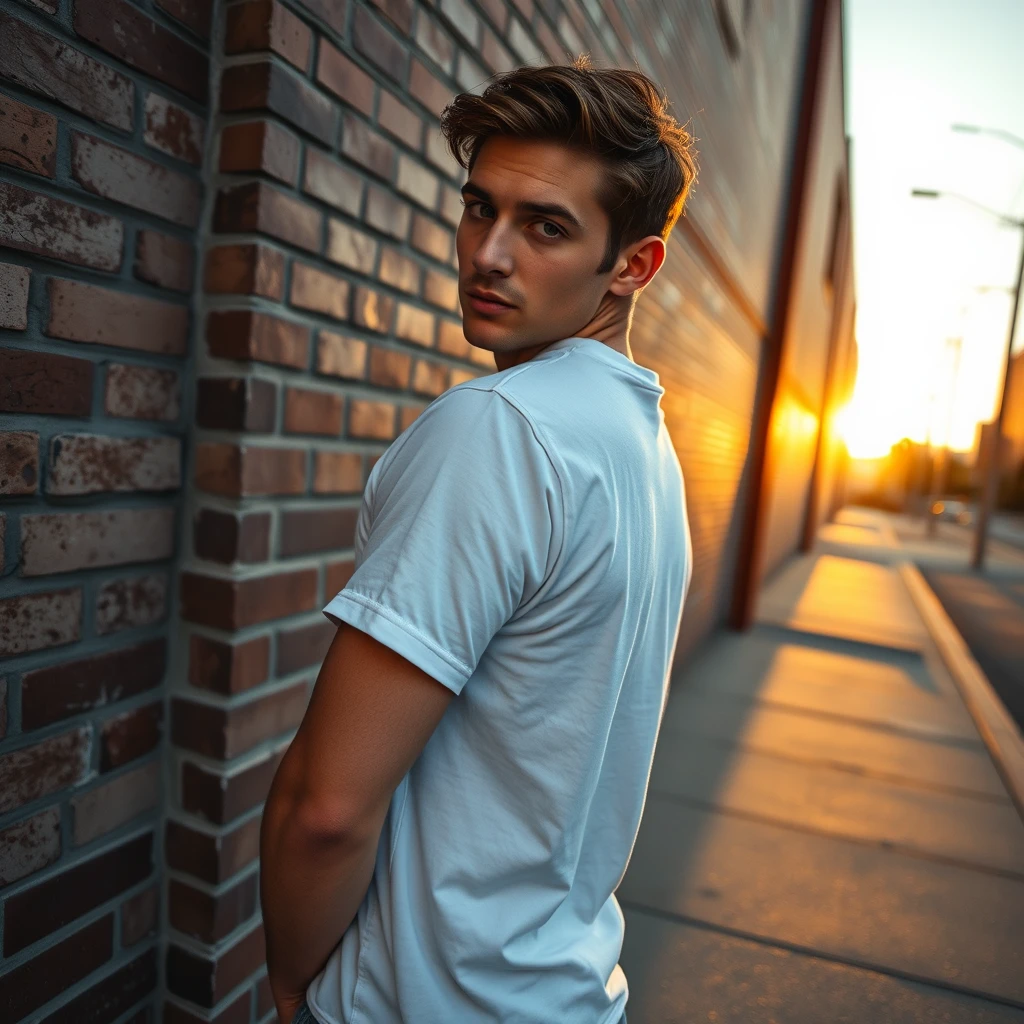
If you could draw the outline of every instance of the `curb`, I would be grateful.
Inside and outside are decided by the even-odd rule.
[[[996,695],[987,677],[978,664],[938,598],[916,565],[908,561],[901,561],[897,568],[937,648],[959,691],[1020,814],[1024,819],[1024,741],[1015,723]]]

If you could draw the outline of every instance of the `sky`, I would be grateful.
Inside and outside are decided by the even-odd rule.
[[[1002,381],[1002,367],[1022,233],[957,200],[911,198],[913,187],[959,194],[1017,219],[1024,219],[1024,150],[992,137],[951,131],[952,124],[963,123],[1001,129],[1024,139],[1024,0],[844,0],[847,130],[853,141],[851,150],[859,371],[853,399],[842,417],[844,435],[854,457],[881,456],[903,437],[949,445],[956,450],[972,449],[977,421],[993,418]],[[1024,309],[1014,347],[1024,347]]]

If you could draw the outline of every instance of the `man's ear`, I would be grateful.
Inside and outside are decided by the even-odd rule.
[[[666,253],[666,243],[659,235],[650,235],[626,247],[619,255],[608,290],[613,294],[620,296],[629,296],[646,286],[654,277],[664,262]]]

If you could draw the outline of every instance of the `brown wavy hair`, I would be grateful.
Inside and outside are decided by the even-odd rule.
[[[495,77],[481,95],[461,93],[441,113],[441,131],[453,155],[463,167],[470,171],[484,143],[493,136],[559,141],[598,156],[608,167],[599,201],[611,220],[605,256],[597,273],[610,271],[621,248],[653,233],[667,239],[681,212],[697,173],[693,141],[687,130],[669,113],[667,100],[649,78],[635,69],[595,69],[585,55],[568,65],[526,66]]]

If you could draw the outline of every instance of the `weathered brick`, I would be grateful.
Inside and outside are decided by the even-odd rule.
[[[109,974],[42,1020],[40,1024],[80,1024],[87,1021],[112,1020],[129,1010],[141,999],[155,990],[157,982],[157,949],[149,949],[132,961]],[[144,1010],[125,1022],[125,1024],[150,1024],[148,1011]]]
[[[438,118],[443,108],[450,102],[454,95],[451,89],[436,78],[420,61],[413,59],[410,66],[408,92],[410,97],[416,99],[434,118]]]
[[[91,403],[93,364],[85,360],[29,350],[0,349],[0,411],[4,412],[83,416],[88,415]]]
[[[74,28],[78,34],[124,63],[173,87],[198,102],[205,102],[208,88],[208,62],[206,56],[179,36],[160,25],[126,0],[90,0],[86,3],[79,2],[74,5]]]
[[[194,227],[198,224],[201,196],[200,184],[195,179],[94,137],[75,132],[72,136],[72,177],[88,191],[122,204],[151,213],[187,227]]]
[[[361,206],[364,185],[357,174],[342,165],[336,160],[311,147],[307,147],[303,186],[305,192],[340,210],[353,216],[358,216]]]
[[[205,131],[205,121],[160,94],[147,91],[144,112],[145,121],[143,139],[151,147],[195,166],[201,166]]]
[[[290,301],[292,305],[304,310],[313,311],[337,320],[344,320],[348,319],[349,283],[338,276],[326,272],[313,265],[295,261],[292,267],[292,276],[290,294]]]
[[[74,920],[90,910],[145,879],[152,870],[153,834],[148,833],[102,853],[6,900],[4,926],[4,950],[9,956]]]
[[[97,593],[95,627],[98,635],[107,635],[121,630],[149,625],[161,621],[166,614],[168,581],[166,574],[151,574],[143,576],[112,580],[102,586]]]
[[[157,5],[204,40],[209,39],[213,0],[156,0]]]
[[[73,816],[73,841],[75,846],[84,845],[116,829],[157,806],[159,797],[161,764],[158,760],[150,760],[147,764],[117,776],[110,781],[72,798],[70,802]]]
[[[170,992],[204,1007],[212,1007],[255,971],[265,961],[265,942],[262,926],[258,926],[234,945],[208,960],[172,944],[167,951],[167,985]]]
[[[406,303],[399,303],[395,331],[398,337],[425,347],[431,347],[433,343],[434,325],[434,316],[430,313],[412,306]]]
[[[264,173],[287,184],[294,185],[298,175],[300,144],[298,137],[276,123],[267,121],[256,121],[230,125],[224,128],[221,135],[220,156],[220,170],[226,172]]]
[[[203,378],[198,381],[196,422],[200,425],[211,429],[240,430],[255,432],[269,432],[274,429],[276,414],[276,385],[260,378],[246,377],[242,378]]]
[[[181,482],[181,441],[175,437],[119,438],[98,435],[68,435],[55,436],[51,441],[47,493],[54,495],[77,495],[103,492],[162,491],[178,489]]]
[[[245,446],[223,443],[202,442],[197,446],[196,461],[196,484],[202,491],[234,497],[275,494],[301,494],[306,490],[306,454],[304,450]]]
[[[31,671],[24,675],[22,683],[22,723],[25,730],[39,728],[92,709],[130,698],[160,685],[166,664],[166,639],[161,637],[128,647]]]
[[[221,110],[225,112],[270,111],[309,135],[325,143],[331,142],[334,134],[334,105],[326,96],[312,88],[296,74],[274,60],[230,66],[222,73],[220,94]]]
[[[391,297],[363,286],[358,286],[354,289],[352,318],[353,322],[365,329],[384,334],[389,332],[395,308],[395,301]]]
[[[354,399],[349,401],[349,435],[356,438],[390,440],[394,438],[394,416],[395,408],[393,404]]]
[[[321,374],[356,380],[363,378],[365,374],[367,353],[367,343],[361,340],[343,336],[332,332],[322,331],[318,334],[317,355],[317,372]]]
[[[413,218],[411,240],[412,246],[420,252],[441,262],[447,262],[451,253],[453,235],[451,231],[417,211]]]
[[[0,12],[0,37],[5,40],[4,59],[0,64],[0,75],[35,93],[52,99],[88,117],[122,130],[131,130],[133,123],[134,86],[130,79],[70,46],[61,38],[39,30],[5,12]]]
[[[400,431],[404,432],[418,417],[422,412],[425,407],[417,406],[402,406],[400,409]]]
[[[417,202],[428,209],[436,208],[439,193],[439,182],[436,176],[416,161],[401,153],[398,160],[398,173],[396,187],[398,191]]]
[[[248,0],[228,8],[225,44],[225,52],[229,54],[248,53],[268,50],[279,55],[302,71],[308,70],[312,35],[310,29],[298,18],[276,0]]]
[[[15,330],[25,330],[27,326],[27,311],[30,275],[29,269],[11,264],[0,263],[0,328]]]
[[[372,115],[375,88],[372,79],[326,39],[321,39],[317,64],[317,81],[340,98],[344,103],[368,116]]]
[[[55,172],[57,120],[53,115],[35,109],[6,96],[0,96],[0,163],[11,165],[22,170],[52,178]]]
[[[325,572],[325,589],[324,598],[325,602],[330,600],[340,592],[351,578],[355,570],[354,559],[347,558],[328,563]]]
[[[342,35],[345,31],[347,8],[347,0],[298,0],[306,9],[321,20],[337,33]]]
[[[174,553],[174,508],[146,508],[77,512],[62,512],[22,516],[21,569],[23,575],[30,576],[76,571],[81,569],[167,559]]]
[[[302,369],[307,367],[309,359],[309,328],[270,315],[249,310],[213,311],[208,317],[207,330],[208,349],[211,355],[228,359],[262,362]]]
[[[259,853],[259,830],[260,820],[258,816],[228,831],[218,831],[216,836],[172,820],[167,823],[165,835],[165,852],[168,865],[176,871],[187,873],[212,885],[217,885],[230,878],[255,860]]]
[[[289,433],[337,436],[341,430],[344,400],[339,394],[302,388],[289,387],[286,392],[286,398],[284,418],[284,430]]]
[[[365,219],[367,224],[399,240],[404,240],[408,234],[413,209],[405,202],[382,188],[371,186],[367,192]]]
[[[337,626],[321,617],[317,622],[291,629],[278,631],[276,664],[275,671],[278,676],[286,676],[303,669],[313,666],[319,667],[337,632]]]
[[[481,23],[470,4],[464,0],[440,0],[440,9],[442,14],[457,33],[474,49],[479,46],[480,38]]]
[[[341,151],[344,156],[381,178],[390,179],[395,164],[396,152],[394,144],[375,132],[361,119],[346,112],[342,118],[341,140]]]
[[[160,892],[159,886],[151,886],[125,901],[121,907],[121,938],[123,946],[128,947],[155,933],[159,914]]]
[[[0,977],[0,1002],[9,1021],[19,1020],[90,974],[110,959],[113,948],[113,915],[108,914],[48,948],[43,950]]]
[[[442,364],[422,360],[418,360],[414,371],[412,389],[415,393],[428,395],[435,397],[444,392],[448,386],[448,367]]]
[[[410,35],[412,27],[413,4],[411,0],[372,0],[374,5],[399,31],[402,36]]]
[[[279,542],[279,552],[282,557],[287,557],[321,551],[327,551],[352,547],[354,543],[356,523],[359,511],[358,507],[342,507],[332,506],[324,508],[286,510],[282,512]]]
[[[100,769],[105,772],[120,767],[153,751],[159,744],[163,707],[162,700],[112,717],[103,722],[100,739],[101,747]]]
[[[469,358],[471,347],[463,332],[461,323],[441,318],[439,322],[438,343],[438,349],[446,354],[465,359]]]
[[[79,640],[82,606],[82,592],[78,589],[67,589],[59,591],[28,594],[0,600],[0,656],[8,656],[67,644]]]
[[[268,675],[270,645],[269,636],[265,635],[237,643],[230,643],[193,634],[190,639],[188,675],[189,684],[226,695],[232,695],[254,687],[265,681]]]
[[[362,457],[358,453],[326,451],[321,450],[314,452],[313,491],[318,494],[359,493],[362,489]]]
[[[347,225],[340,221],[332,218],[328,224],[328,238],[326,256],[330,261],[367,275],[372,273],[377,253],[377,244],[372,237]]]
[[[124,229],[119,220],[52,197],[39,194],[6,182],[0,182],[0,245],[62,261],[103,271],[117,271],[121,265]]]
[[[418,46],[439,66],[448,74],[452,73],[454,66],[455,45],[439,22],[437,18],[421,16],[417,22],[415,38]]]
[[[220,774],[187,762],[182,765],[182,805],[184,810],[195,813],[214,823],[224,824],[263,802],[280,759],[281,754],[274,754],[239,771]]]
[[[39,471],[39,438],[36,432],[0,432],[0,495],[26,495],[35,493],[38,489]]]
[[[0,831],[0,886],[5,886],[30,875],[54,862],[59,858],[61,850],[60,825],[60,810],[56,807],[52,807]]]
[[[193,546],[198,557],[224,564],[230,564],[234,562],[251,563],[267,560],[270,556],[270,534],[271,518],[269,513],[257,512],[240,515],[236,513],[205,508],[198,510],[193,523]]]
[[[188,307],[65,279],[50,279],[47,283],[49,302],[49,318],[44,331],[50,336],[73,341],[98,344],[162,354],[180,355],[185,352],[188,334]]]
[[[352,39],[355,50],[399,84],[404,84],[408,59],[408,54],[403,46],[366,8],[357,7],[354,12],[352,26]]]
[[[215,896],[175,879],[171,881],[169,888],[170,923],[175,930],[198,939],[208,944],[217,942],[228,935],[255,914],[257,903],[257,875],[251,874],[240,882]]]
[[[83,727],[70,732],[51,737],[39,743],[0,755],[0,812],[7,812],[78,783],[88,776],[90,768],[90,755],[92,732],[91,727]]]
[[[426,302],[453,313],[458,313],[460,309],[458,290],[458,282],[455,276],[431,270],[425,273],[423,296]]]
[[[183,572],[181,576],[181,616],[187,621],[220,629],[233,630],[312,610],[317,604],[317,573],[314,568],[236,579],[225,579],[192,572]]]
[[[258,232],[313,252],[319,251],[322,228],[322,215],[313,206],[296,199],[263,182],[253,182],[242,185],[220,189],[217,197],[214,216],[214,229],[219,232]]]
[[[191,244],[154,230],[140,229],[136,238],[136,252],[133,270],[136,277],[158,286],[182,292],[191,292],[194,266],[194,252]]]
[[[394,350],[374,347],[370,356],[370,364],[369,377],[371,383],[383,387],[402,389],[408,387],[410,373],[412,365],[412,357],[406,353]]]
[[[283,297],[284,255],[278,250],[258,243],[220,246],[207,251],[204,276],[204,288],[207,293],[259,295],[268,298],[279,300]]]
[[[180,408],[180,377],[176,371],[155,369],[140,366],[111,363],[107,368],[105,396],[105,411],[110,416],[161,421],[167,422],[177,420]]]

